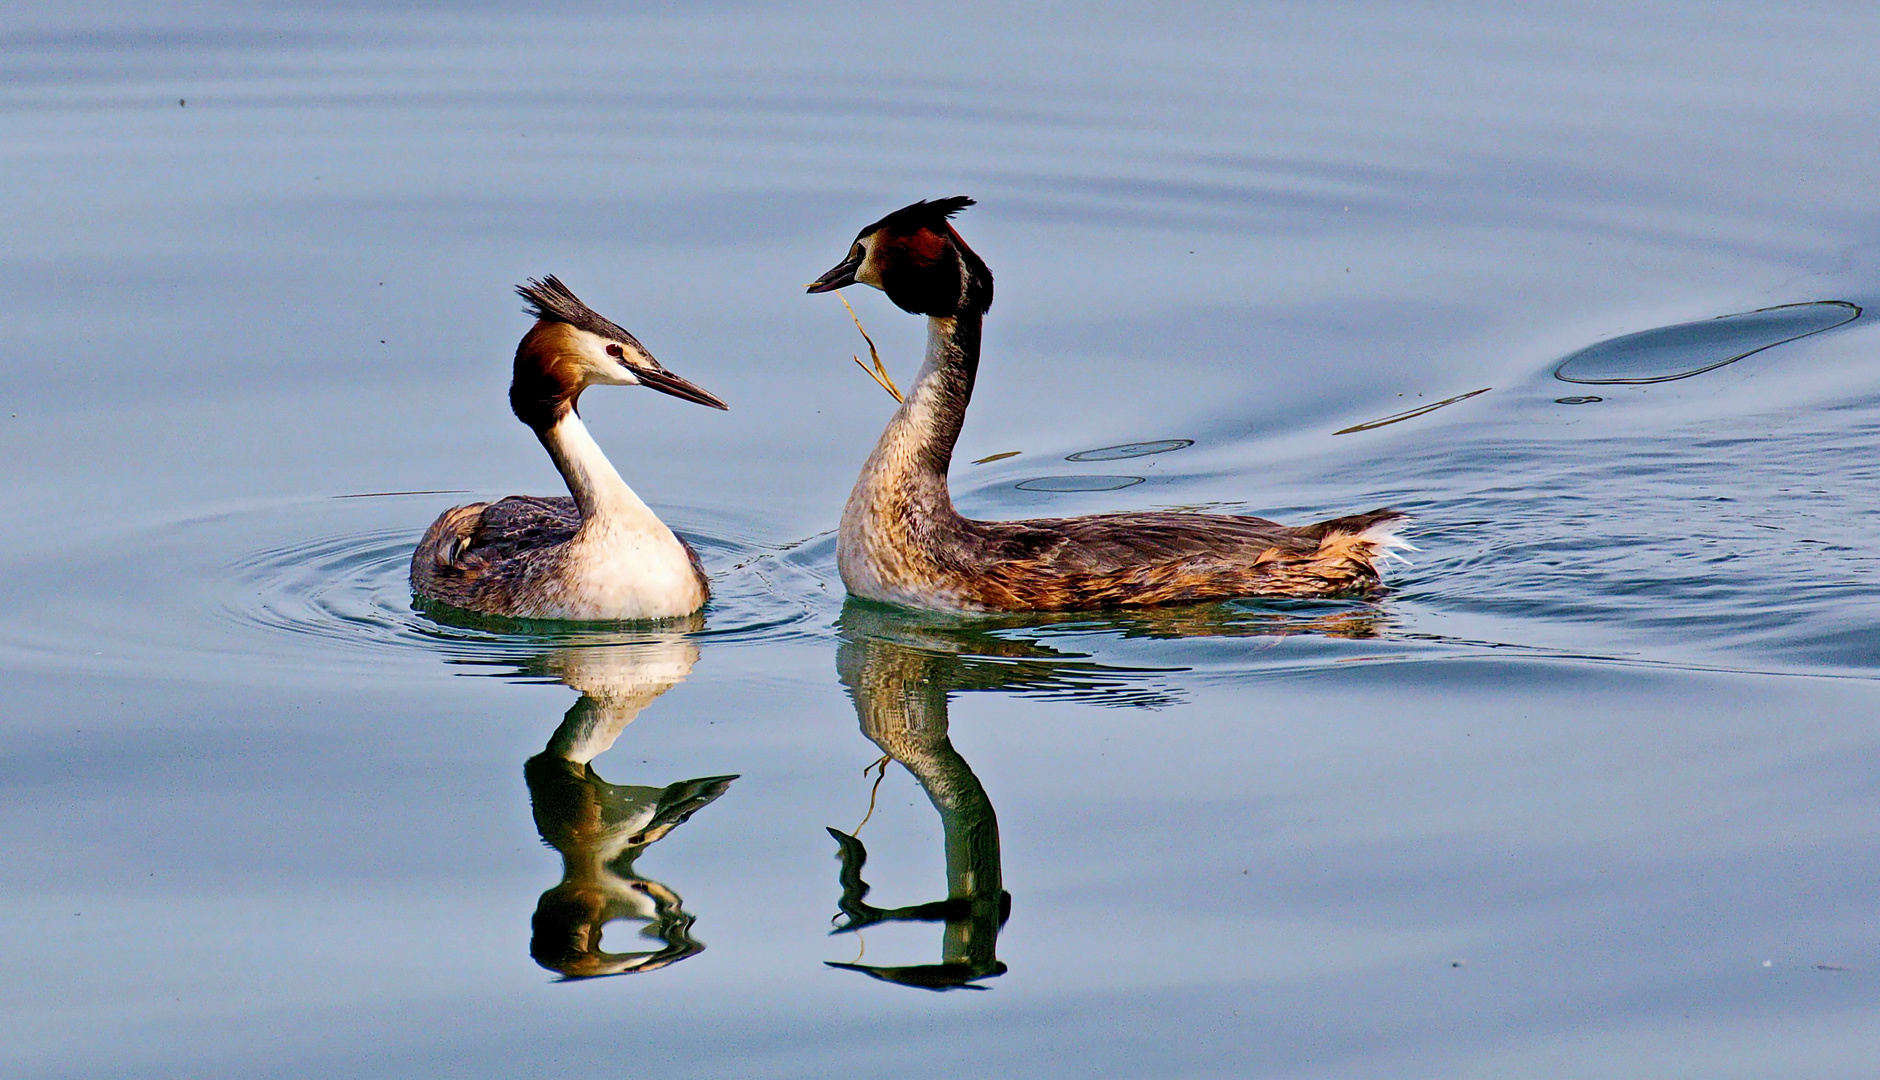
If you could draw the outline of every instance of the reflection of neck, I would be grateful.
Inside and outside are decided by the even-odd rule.
[[[569,711],[549,742],[545,752],[583,766],[611,747],[621,733],[651,701],[665,692],[672,685],[668,683],[630,691],[586,691]]]
[[[582,529],[613,528],[634,531],[668,532],[666,527],[619,475],[576,413],[571,408],[538,434],[577,503],[582,519]]]
[[[954,317],[930,317],[927,357],[906,399],[881,436],[852,495],[844,518],[888,496],[899,502],[915,504],[928,514],[954,514],[947,486],[947,473],[976,379],[983,313],[968,311]]]
[[[999,834],[993,806],[981,783],[948,739],[948,709],[944,681],[917,652],[875,646],[851,685],[864,734],[909,771],[926,791],[942,822],[945,839],[949,899],[968,902],[970,914],[966,919],[948,919],[944,946],[944,960],[990,970],[996,964],[995,953],[1003,896]]]

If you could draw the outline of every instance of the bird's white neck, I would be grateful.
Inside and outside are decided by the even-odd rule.
[[[670,531],[620,476],[576,413],[571,410],[539,435],[565,481],[580,511],[583,530],[604,528],[661,533]]]
[[[570,410],[539,435],[576,501],[582,521],[560,557],[556,595],[544,607],[539,617],[585,620],[670,618],[695,612],[707,599],[708,587],[686,546],[620,477],[578,417]]]

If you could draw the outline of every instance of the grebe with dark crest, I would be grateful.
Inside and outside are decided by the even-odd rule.
[[[630,333],[593,311],[554,276],[517,287],[537,321],[518,344],[509,399],[515,416],[537,433],[573,497],[515,496],[448,509],[430,526],[414,552],[409,579],[416,595],[470,612],[518,618],[592,621],[670,618],[696,612],[709,597],[708,581],[694,552],[626,484],[589,433],[576,410],[581,392],[592,385],[640,385],[721,410],[727,407],[718,398],[662,367]]]
[[[976,378],[983,320],[993,298],[993,276],[948,220],[975,200],[960,196],[906,206],[859,231],[846,259],[807,288],[811,294],[836,290],[857,282],[879,288],[904,311],[929,317],[928,348],[923,367],[865,464],[843,512],[838,538],[838,563],[845,586],[857,597],[915,607],[968,612],[1089,609],[1178,603],[1253,596],[1316,597],[1363,593],[1379,585],[1379,565],[1395,548],[1410,546],[1395,534],[1408,518],[1391,508],[1294,527],[1250,516],[1150,511],[1002,522],[972,520],[957,513],[950,497],[947,472]]]

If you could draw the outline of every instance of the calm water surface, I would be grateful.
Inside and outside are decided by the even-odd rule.
[[[4,361],[0,366],[0,827],[9,866],[0,899],[0,1074],[23,1077],[536,1076],[1871,1077],[1880,1056],[1880,449],[1879,20],[1866,5],[1578,6],[1543,15],[1456,4],[1197,8],[1179,16],[985,7],[604,9],[20,4],[0,26]],[[1417,554],[1367,603],[1242,603],[1132,615],[955,621],[843,602],[830,529],[889,402],[848,360],[863,345],[834,299],[800,295],[863,224],[914,197],[978,196],[959,226],[999,275],[979,391],[952,480],[966,511],[995,517],[1193,505],[1300,519],[1391,504],[1414,511]],[[701,619],[660,628],[469,625],[414,610],[403,580],[411,543],[444,505],[558,484],[502,393],[522,317],[510,286],[551,271],[734,409],[726,415],[623,389],[588,394],[587,419],[629,480],[698,546],[718,585]],[[922,328],[872,292],[853,301],[899,379],[911,376]]]

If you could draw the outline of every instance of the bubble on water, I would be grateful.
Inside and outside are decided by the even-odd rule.
[[[1600,342],[1569,355],[1556,366],[1554,376],[1561,381],[1585,384],[1647,384],[1681,379],[1711,371],[1759,352],[1850,323],[1862,314],[1860,306],[1844,301],[1824,301],[1785,305],[1643,331]]]
[[[1014,486],[1021,490],[1037,492],[1086,492],[1116,490],[1145,483],[1145,477],[1116,475],[1064,475],[1032,478],[1018,482]]]
[[[1147,456],[1179,450],[1194,445],[1193,439],[1166,439],[1160,440],[1128,443],[1069,454],[1065,460],[1077,462],[1120,460]]]

